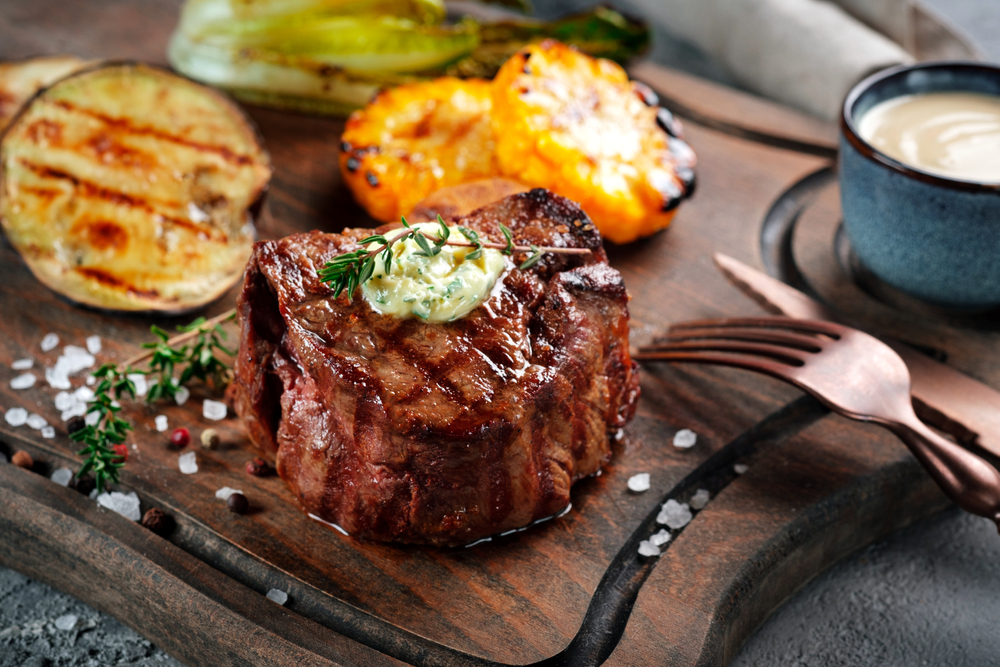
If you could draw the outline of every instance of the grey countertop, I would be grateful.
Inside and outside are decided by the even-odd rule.
[[[911,527],[846,559],[816,578],[768,619],[732,664],[736,667],[912,667],[1000,667],[1000,540],[990,522],[954,510]],[[0,667],[176,666],[180,664],[121,623],[66,595],[12,571],[0,567]],[[1000,61],[1000,4],[994,0],[926,0],[932,6],[970,34],[993,60]],[[726,82],[727,75],[686,44],[660,34],[653,58],[667,65]],[[586,0],[536,1],[548,14],[590,3]],[[69,630],[58,629],[55,620],[75,614],[76,622]]]

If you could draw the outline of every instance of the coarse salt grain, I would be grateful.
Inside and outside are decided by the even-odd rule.
[[[84,386],[80,386],[73,394],[74,398],[78,401],[82,402],[86,402],[91,400],[94,396],[94,391],[88,387]]]
[[[95,357],[88,352],[85,348],[71,345],[64,346],[63,354],[57,361],[57,367],[60,363],[65,364],[68,374],[72,374],[93,366],[96,362]]]
[[[663,545],[671,540],[671,534],[667,531],[665,529],[661,529],[659,532],[651,536],[649,541],[654,545],[658,547]]]
[[[688,505],[671,499],[661,506],[661,510],[656,519],[657,523],[665,525],[674,530],[682,528],[692,520],[693,516]]]
[[[85,404],[78,402],[74,402],[70,407],[62,411],[60,416],[63,422],[77,416],[81,416],[87,413],[87,407]]]
[[[13,378],[10,382],[11,389],[20,390],[29,388],[35,385],[37,379],[35,375],[31,373],[26,373]]]
[[[40,346],[43,352],[48,352],[55,348],[59,343],[59,336],[54,333],[49,333],[41,340]]]
[[[27,370],[33,367],[34,362],[33,359],[25,358],[14,361],[11,365],[12,370]]]
[[[185,474],[193,474],[198,472],[198,467],[196,459],[196,455],[194,451],[179,455],[178,463],[180,471]]]
[[[203,416],[207,419],[216,421],[224,419],[227,415],[227,407],[225,403],[220,402],[209,399],[205,399],[203,403]]]
[[[46,368],[45,373],[46,380],[52,388],[66,390],[71,389],[71,385],[69,380],[68,373],[64,367],[62,367],[57,363],[56,368]]]
[[[96,426],[100,418],[100,414],[97,412],[90,412],[92,413],[87,413],[84,417],[86,425],[91,426]]]
[[[742,475],[746,473],[749,469],[748,465],[744,464],[735,464],[733,467],[734,472],[738,475]]]
[[[147,379],[145,374],[130,374],[126,376],[135,386],[136,394],[138,397],[145,396],[148,391],[148,386]]]
[[[230,496],[237,493],[242,494],[242,490],[234,489],[227,486],[220,489],[215,493],[215,497],[219,499],[227,502]]]
[[[92,386],[96,384],[97,379],[93,375],[89,375],[86,380],[86,385],[88,386]]]
[[[65,614],[55,619],[54,624],[57,629],[63,631],[70,631],[74,629],[78,621],[78,616],[75,614]]]
[[[689,429],[682,429],[675,434],[673,440],[673,446],[680,449],[688,449],[694,446],[697,442],[697,434]]]
[[[190,396],[190,392],[186,387],[180,386],[177,390],[175,394],[175,402],[179,405],[184,405]]]
[[[168,418],[164,415],[159,415],[154,418],[155,427],[158,432],[162,432],[167,430],[168,426]]]
[[[102,348],[102,342],[100,336],[96,335],[93,335],[86,338],[86,348],[90,354],[95,355],[101,352]]]
[[[284,606],[288,599],[288,595],[286,592],[276,589],[272,588],[267,592],[266,597],[270,600],[280,605]]]
[[[688,505],[695,510],[701,510],[707,505],[710,499],[710,492],[706,489],[699,488],[690,500]]]
[[[629,478],[627,484],[629,490],[636,493],[641,493],[650,489],[650,477],[649,473],[639,473]]]
[[[63,467],[56,470],[51,474],[50,479],[61,486],[67,487],[72,478],[73,474],[70,468]]]
[[[55,395],[54,404],[56,409],[62,411],[66,410],[73,406],[77,401],[74,395],[65,391],[61,391]]]
[[[29,415],[29,416],[26,422],[27,425],[34,430],[40,430],[49,424],[43,416],[33,413]]]
[[[659,556],[661,553],[659,547],[647,540],[642,540],[639,545],[638,550],[639,555],[647,558]]]
[[[103,493],[96,496],[98,504],[111,510],[133,521],[139,521],[141,517],[139,497],[132,491],[128,494],[124,494],[117,492]]]
[[[5,420],[10,426],[17,427],[24,425],[27,421],[28,417],[28,413],[26,409],[17,407],[9,409],[5,414]]]
[[[41,429],[41,434],[44,438],[49,439],[53,439],[56,434],[55,428],[51,426],[46,426]]]

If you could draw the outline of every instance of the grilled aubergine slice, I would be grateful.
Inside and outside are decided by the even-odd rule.
[[[93,64],[73,56],[49,56],[26,59],[20,61],[0,63],[0,132],[18,112],[23,104],[41,89],[70,74]]]
[[[139,64],[116,63],[76,73],[40,92],[12,122],[0,142],[0,220],[7,237],[39,280],[63,296],[86,306],[125,311],[183,312],[207,303],[221,295],[241,276],[255,239],[250,212],[260,201],[271,173],[270,160],[250,120],[236,105],[214,90],[159,69]]]

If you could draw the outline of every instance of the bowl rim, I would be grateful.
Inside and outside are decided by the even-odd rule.
[[[1000,193],[1000,181],[972,181],[949,177],[925,171],[905,164],[885,154],[860,137],[853,115],[852,109],[861,96],[866,93],[876,84],[912,71],[930,69],[971,69],[986,72],[1000,79],[1000,65],[970,60],[939,60],[899,65],[875,72],[859,82],[849,91],[841,108],[840,123],[842,136],[863,156],[892,170],[925,183],[970,192],[985,192]]]

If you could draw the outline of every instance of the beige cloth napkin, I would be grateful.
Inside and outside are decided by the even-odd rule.
[[[675,0],[623,0],[643,15],[669,32],[696,45],[728,69],[740,83],[754,91],[827,120],[835,120],[847,91],[860,79],[880,69],[918,59],[957,58],[979,58],[979,54],[964,37],[914,0]]]

